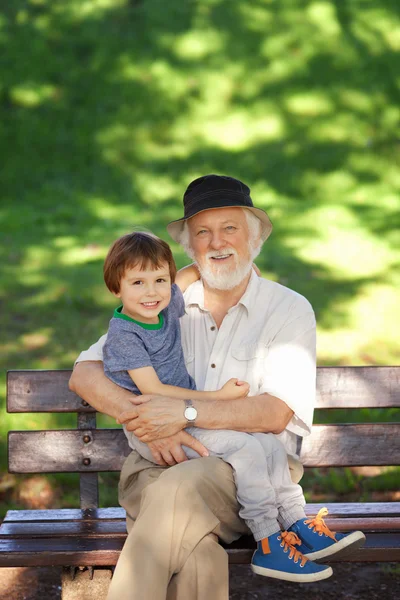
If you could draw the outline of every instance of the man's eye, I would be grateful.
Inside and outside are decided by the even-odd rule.
[[[203,230],[199,230],[197,233],[197,235],[199,235],[204,234],[208,231],[204,229]]]
[[[227,225],[226,230],[236,230],[236,227],[232,226],[228,226]]]

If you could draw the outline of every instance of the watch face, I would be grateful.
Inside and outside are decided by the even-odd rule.
[[[185,410],[184,414],[186,419],[190,421],[192,421],[196,419],[197,415],[197,410],[193,407],[187,407]]]

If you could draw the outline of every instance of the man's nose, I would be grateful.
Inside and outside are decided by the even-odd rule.
[[[216,250],[220,249],[225,246],[225,241],[223,237],[219,232],[216,232],[212,234],[212,235],[210,243],[211,248],[216,249]]]

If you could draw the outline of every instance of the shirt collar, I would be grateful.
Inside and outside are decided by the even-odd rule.
[[[185,302],[186,306],[197,305],[202,310],[208,312],[204,305],[204,287],[202,281],[200,279],[191,285],[190,285],[184,294]],[[245,292],[237,304],[241,304],[249,311],[251,306],[254,305],[258,293],[259,285],[259,278],[252,268],[251,276]]]

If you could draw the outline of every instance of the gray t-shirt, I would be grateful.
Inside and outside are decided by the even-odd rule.
[[[132,380],[127,371],[149,366],[154,368],[160,381],[164,384],[190,389],[196,389],[195,382],[186,369],[182,348],[179,318],[185,314],[185,308],[183,296],[177,285],[173,283],[171,291],[171,300],[169,304],[160,314],[160,324],[142,326],[129,317],[121,313],[120,308],[116,310],[110,322],[106,342],[103,349],[103,357],[104,371],[107,377],[120,386],[137,394],[142,393]]]

